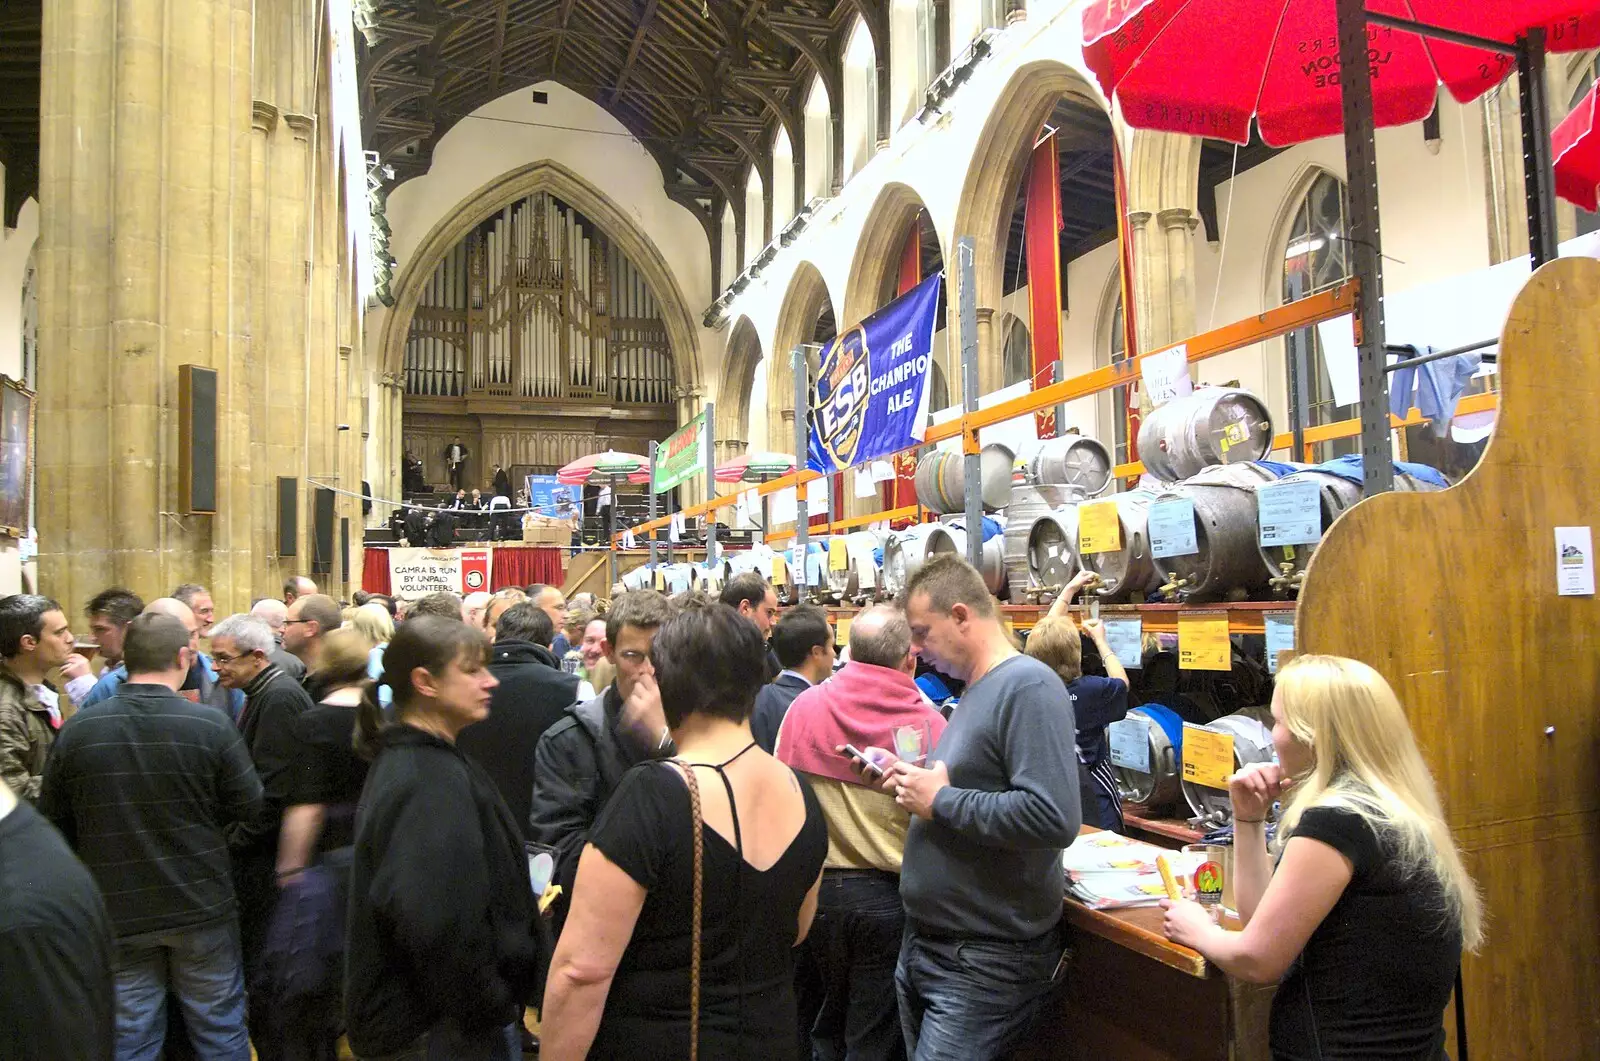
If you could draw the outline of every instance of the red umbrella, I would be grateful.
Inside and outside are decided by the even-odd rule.
[[[1130,125],[1248,143],[1252,116],[1265,143],[1278,147],[1341,133],[1343,126],[1335,0],[1094,0],[1084,11],[1085,59],[1108,96],[1116,96]],[[1516,64],[1509,56],[1368,23],[1375,125],[1388,126],[1420,121],[1433,110],[1440,80],[1464,104],[1503,81]],[[1600,45],[1600,12],[1592,0],[1367,0],[1367,11],[1511,44],[1530,27],[1545,27],[1547,51],[1575,51]]]
[[[1552,132],[1552,147],[1555,190],[1558,195],[1591,212],[1597,212],[1597,190],[1600,186],[1600,139],[1594,127],[1598,84],[1584,96],[1568,115]]]
[[[641,484],[649,481],[649,459],[636,454],[608,450],[604,452],[587,456],[572,462],[558,470],[557,477],[560,483],[571,485],[608,485],[621,482]]]
[[[795,470],[795,458],[790,454],[756,452],[743,454],[717,466],[714,470],[715,480],[720,483],[763,482],[786,475]]]

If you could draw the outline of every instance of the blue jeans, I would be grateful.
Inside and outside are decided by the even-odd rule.
[[[808,1052],[801,1055],[821,1061],[901,1061],[905,1058],[895,981],[905,922],[897,875],[882,872],[825,870],[816,914],[807,942],[824,985],[821,1007],[812,1027]]]
[[[895,978],[908,1059],[919,1061],[994,1061],[1007,1055],[1021,1041],[1037,1017],[1053,985],[1064,952],[1059,927],[1034,940],[1016,941],[982,938],[934,938],[919,934],[914,925],[907,925]]]
[[[251,1053],[245,1018],[245,995],[242,965],[236,924],[231,921],[222,925],[181,932],[161,937],[119,942],[115,973],[117,1042],[116,1061],[154,1061],[161,1056],[167,1029],[166,1007],[169,991],[180,1006],[194,1054],[206,1061],[250,1061]]]

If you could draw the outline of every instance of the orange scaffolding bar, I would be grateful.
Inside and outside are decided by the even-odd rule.
[[[1138,380],[1144,358],[1184,345],[1188,362],[1193,363],[1259,343],[1317,323],[1355,312],[1359,282],[1349,279],[1339,286],[1145,354],[1031,391],[1026,395],[929,427],[918,447],[961,435],[965,452],[979,453],[978,433],[980,429]],[[751,488],[762,497],[824,477],[819,473],[804,468]],[[890,513],[874,513],[816,529],[821,533],[915,514],[911,510],[900,509]],[[707,514],[736,503],[740,492],[708,500],[680,510],[684,519]],[[649,535],[668,526],[671,517],[662,517],[631,528],[634,535]],[[1353,422],[1359,435],[1359,420],[1305,431],[1306,442],[1344,436],[1315,434]],[[768,542],[785,540],[793,534],[768,534]],[[1128,474],[1122,469],[1141,465],[1124,465],[1115,470],[1117,476]],[[613,547],[621,543],[624,531],[613,536]],[[1284,436],[1274,439],[1274,449]]]

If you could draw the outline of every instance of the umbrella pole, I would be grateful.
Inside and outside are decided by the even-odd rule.
[[[1336,8],[1349,208],[1348,246],[1353,274],[1359,281],[1356,309],[1363,474],[1366,497],[1393,489],[1393,462],[1387,391],[1382,262],[1374,117],[1368,52],[1367,21],[1364,0],[1336,0]]]
[[[1516,51],[1525,173],[1525,195],[1533,270],[1558,256],[1553,205],[1555,201],[1551,152],[1551,130],[1545,80],[1545,30],[1541,27],[1531,29],[1518,42]]]
[[[656,492],[656,469],[659,443],[653,440],[649,442],[650,478],[648,486],[649,494],[649,506],[648,513],[649,519],[652,523],[658,516],[658,496]],[[651,530],[648,542],[649,556],[649,565],[653,573],[657,558],[657,548],[655,531]]]
[[[609,574],[607,591],[608,595],[617,582],[617,558],[614,540],[615,526],[615,514],[619,497],[619,478],[612,474],[609,478],[611,494],[611,504],[607,506],[607,532],[606,539],[608,547]]]

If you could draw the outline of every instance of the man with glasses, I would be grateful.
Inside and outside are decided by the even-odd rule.
[[[674,614],[665,596],[650,590],[636,590],[619,597],[607,617],[608,658],[616,669],[616,680],[596,698],[572,705],[542,736],[536,750],[528,838],[557,849],[557,866],[555,880],[571,896],[580,854],[595,820],[628,769],[639,762],[671,752],[649,653],[656,633]],[[565,903],[556,906],[557,929],[565,921]]]
[[[270,661],[276,643],[269,625],[243,613],[228,617],[213,628],[211,644],[222,684],[243,693],[246,703],[238,724],[264,791],[265,811],[252,821],[239,825],[230,836],[240,914],[240,938],[249,988],[249,1022],[259,1055],[265,1061],[281,1055],[270,1006],[272,1000],[265,984],[260,983],[260,952],[277,893],[276,860],[281,817],[290,797],[297,745],[292,731],[296,718],[314,706],[303,686]],[[314,600],[315,596],[295,602],[299,604]]]
[[[324,636],[338,628],[342,622],[341,610],[330,596],[314,593],[299,597],[289,606],[284,625],[283,648],[301,661],[307,674],[303,681],[314,695],[314,672],[318,669]]]
[[[199,650],[200,623],[191,609],[180,600],[168,597],[155,599],[145,606],[142,614],[157,614],[177,618],[191,634],[190,655],[192,662],[189,675],[177,693],[193,702],[207,704],[221,710],[231,719],[237,720],[245,702],[243,694],[225,687],[218,682],[218,675],[211,658]],[[102,673],[100,679],[84,700],[82,706],[87,707],[112,697],[127,678],[126,666],[121,665]]]
[[[568,605],[559,588],[552,586],[539,584],[529,588],[527,597],[551,618],[554,634],[551,649],[557,660],[561,659],[572,646],[564,632],[568,615]]]
[[[731,607],[755,624],[764,640],[770,640],[779,612],[776,592],[763,576],[754,572],[746,572],[732,578],[723,588],[719,597],[720,602]],[[775,679],[784,667],[768,643],[768,681]]]

